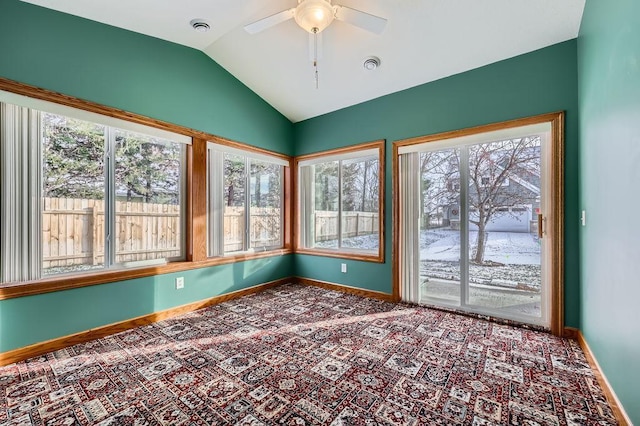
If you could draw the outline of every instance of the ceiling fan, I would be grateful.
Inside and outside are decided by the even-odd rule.
[[[350,24],[376,34],[381,34],[385,27],[387,20],[371,14],[341,5],[332,5],[330,0],[298,0],[298,6],[288,9],[246,25],[244,29],[250,34],[255,34],[288,20],[293,19],[302,28],[310,34],[310,53],[313,53],[312,58],[315,74],[316,89],[318,86],[318,72],[317,65],[321,43],[321,32],[326,28],[336,19]]]

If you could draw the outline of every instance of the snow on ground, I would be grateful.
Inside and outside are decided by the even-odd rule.
[[[528,291],[539,292],[541,285],[540,246],[536,235],[528,233],[506,232],[488,232],[484,260],[495,262],[483,265],[469,263],[469,280],[470,284]],[[421,275],[425,283],[433,279],[447,281],[453,283],[460,283],[460,232],[456,230],[443,229],[421,231],[420,247]],[[477,238],[477,231],[471,231],[469,237],[470,251],[472,250]]]
[[[528,233],[506,232],[488,232],[484,260],[491,261],[484,264],[469,263],[469,304],[478,307],[503,310],[520,315],[536,317],[541,316],[541,285],[540,244],[536,235]],[[455,304],[460,302],[461,287],[460,278],[460,231],[448,229],[423,230],[420,235],[420,260],[421,296],[423,303],[429,303],[430,298],[443,299]],[[470,257],[477,239],[478,231],[471,231],[469,235]]]
[[[369,234],[360,236],[347,238],[343,238],[342,242],[342,246],[346,248],[362,250],[378,250],[378,246],[379,242],[378,234]],[[315,247],[320,248],[337,248],[337,240],[336,239],[332,240],[328,240],[319,242],[316,242]]]
[[[540,265],[540,246],[536,236],[529,233],[503,232],[488,232],[487,242],[484,259],[505,264]],[[421,231],[420,256],[421,260],[440,261],[460,261],[460,232],[456,230],[443,229]],[[477,231],[470,231],[469,236],[470,250],[472,250],[477,238]]]
[[[541,313],[541,283],[540,246],[536,236],[529,233],[503,232],[489,232],[485,254],[485,259],[495,262],[484,265],[469,263],[469,304],[492,309],[498,309],[521,315],[539,317]],[[421,293],[422,302],[430,304],[430,298],[443,299],[455,304],[460,302],[460,231],[448,229],[433,229],[420,232],[420,259]],[[376,250],[378,246],[378,234],[373,234],[342,239],[343,247],[365,250]],[[337,248],[337,239],[316,243],[317,248]],[[477,237],[477,231],[470,231],[470,246],[472,249]]]
[[[476,285],[495,286],[507,289],[517,289],[527,291],[538,291],[541,285],[540,246],[536,235],[528,233],[506,232],[488,232],[485,260],[498,263],[490,265],[469,264],[469,283]],[[430,278],[456,282],[460,282],[460,231],[442,228],[420,231],[420,273],[425,280]],[[365,250],[378,250],[378,234],[371,234],[357,237],[343,238],[342,245],[346,248]],[[337,239],[316,243],[317,248],[337,248]],[[472,249],[477,238],[477,231],[470,231],[470,248]]]
[[[489,232],[485,253],[485,260],[511,265],[540,265],[540,246],[536,235],[528,233],[506,232]],[[448,229],[421,230],[420,237],[420,259],[431,261],[458,262],[460,258],[460,231]],[[378,250],[378,234],[371,234],[355,237],[342,239],[342,247],[363,250]],[[337,240],[328,240],[316,243],[317,248],[337,248]],[[472,250],[477,238],[477,231],[470,231],[470,246]]]

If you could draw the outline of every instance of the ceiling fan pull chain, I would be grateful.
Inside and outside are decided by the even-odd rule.
[[[312,29],[314,36],[314,59],[313,64],[315,71],[315,81],[316,89],[320,88],[319,87],[319,80],[317,63],[318,61],[318,51],[317,42],[318,32],[318,28],[314,28]]]

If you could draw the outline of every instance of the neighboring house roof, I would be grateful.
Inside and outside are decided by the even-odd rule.
[[[536,195],[540,195],[540,187],[533,184],[518,176],[511,174],[509,177],[509,179],[514,181],[518,183],[518,184],[532,192]]]

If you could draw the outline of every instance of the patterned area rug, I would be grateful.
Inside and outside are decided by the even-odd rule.
[[[179,317],[62,350],[0,369],[0,425],[305,425],[310,424],[345,425],[496,425],[604,425],[617,424],[607,402],[577,343],[538,332],[500,325],[459,315],[408,305],[397,305],[311,287],[286,285]]]

